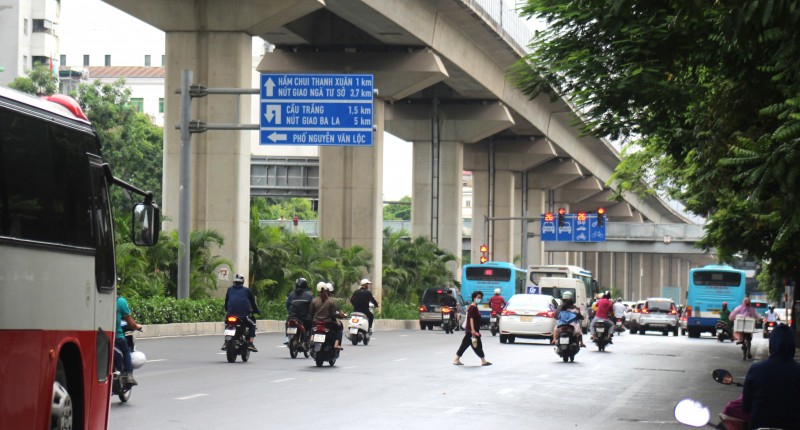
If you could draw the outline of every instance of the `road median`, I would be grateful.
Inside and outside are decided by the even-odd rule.
[[[222,322],[198,322],[196,323],[183,323],[143,325],[143,332],[137,333],[136,338],[152,338],[178,336],[222,335],[224,327]],[[374,319],[373,331],[386,331],[414,329],[419,327],[418,320],[408,320]],[[257,333],[282,333],[284,330],[284,321],[280,320],[257,320]]]

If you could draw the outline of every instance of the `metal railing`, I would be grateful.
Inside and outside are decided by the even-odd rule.
[[[533,35],[533,32],[518,14],[518,1],[512,0],[461,0],[493,27],[496,32],[511,46],[522,56],[530,52],[528,46]]]

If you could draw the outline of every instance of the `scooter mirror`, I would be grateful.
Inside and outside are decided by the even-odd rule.
[[[728,371],[724,369],[715,369],[712,373],[713,379],[719,383],[723,384],[728,385],[732,384],[733,382],[732,374]]]
[[[710,420],[710,413],[709,409],[699,402],[691,399],[684,399],[677,404],[674,410],[674,415],[677,421],[683,424],[694,427],[704,427]]]

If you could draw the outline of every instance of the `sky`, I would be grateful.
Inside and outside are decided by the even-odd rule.
[[[67,56],[67,65],[82,65],[83,55],[90,55],[91,65],[103,65],[104,55],[112,54],[112,66],[142,66],[144,54],[152,55],[152,66],[161,66],[160,58],[164,53],[164,33],[157,29],[99,0],[70,0],[61,3],[61,21],[59,27],[61,53]],[[384,201],[398,200],[404,196],[411,196],[412,184],[412,144],[386,133],[384,137],[384,152],[383,179]],[[262,46],[259,38],[253,42],[254,55],[261,52]]]

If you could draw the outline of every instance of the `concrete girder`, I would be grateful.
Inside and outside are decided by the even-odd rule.
[[[496,166],[503,166],[502,170],[524,171],[543,164],[557,157],[556,149],[552,143],[544,139],[521,139],[513,140],[500,138],[493,140]],[[488,160],[489,142],[485,140],[474,144],[464,146],[464,170],[488,170]]]
[[[277,28],[324,7],[324,0],[296,0],[289,2],[282,0],[252,0],[237,2],[233,5],[227,0],[104,0],[103,1],[163,31],[199,31],[222,32],[230,31],[247,33],[252,36],[260,35],[271,29]]]
[[[379,97],[387,101],[392,101],[404,98],[448,78],[447,71],[438,55],[430,51],[381,53],[371,52],[338,53],[330,52],[301,52],[275,51],[264,55],[256,69],[262,73],[368,73],[373,74],[375,79],[374,86],[379,92]]]
[[[578,203],[584,200],[588,199],[604,190],[604,185],[600,180],[592,176],[584,177],[571,182],[559,188],[554,190],[554,197],[556,201],[565,201],[574,204]]]
[[[536,168],[528,173],[528,186],[532,188],[550,190],[557,189],[583,177],[585,173],[577,163],[571,159],[560,159],[556,160],[552,160]]]
[[[439,104],[438,109],[440,122],[439,131],[439,140],[444,141],[454,141],[464,143],[474,143],[497,133],[514,125],[513,119],[507,108],[502,103],[490,103],[488,104]],[[431,140],[431,128],[432,108],[431,104],[414,104],[394,103],[386,108],[386,131],[406,141],[422,141]]]

